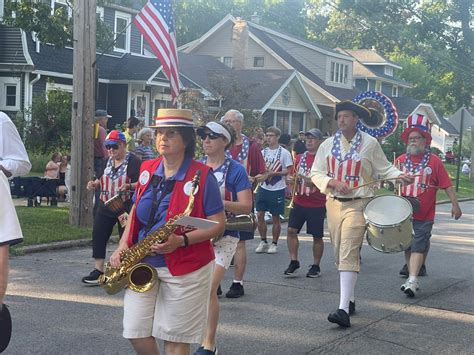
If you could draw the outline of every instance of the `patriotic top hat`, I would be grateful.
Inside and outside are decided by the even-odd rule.
[[[429,145],[432,139],[430,132],[429,134],[430,124],[427,117],[421,114],[415,114],[413,115],[409,115],[406,122],[406,126],[407,126],[401,135],[401,139],[408,144],[408,137],[411,132],[416,131],[420,133],[426,140],[426,144]]]
[[[194,127],[192,115],[192,111],[188,109],[159,109],[157,115],[154,119],[154,124],[149,126],[151,128],[168,127],[188,127],[192,128]]]

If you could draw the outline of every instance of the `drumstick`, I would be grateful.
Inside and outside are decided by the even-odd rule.
[[[356,187],[354,187],[350,190],[355,190],[359,188],[365,187],[371,185],[372,185],[379,182],[393,180],[399,179],[399,177],[394,177],[396,178],[381,179],[375,180],[371,182],[360,185]],[[422,175],[420,174],[416,174],[418,175],[410,175],[410,177],[418,177]]]

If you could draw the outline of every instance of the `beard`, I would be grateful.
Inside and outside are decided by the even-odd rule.
[[[411,155],[419,155],[424,153],[425,151],[425,147],[421,147],[413,144],[409,144],[407,147],[406,152]]]

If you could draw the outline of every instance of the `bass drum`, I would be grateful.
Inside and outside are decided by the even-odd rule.
[[[412,207],[409,201],[402,197],[393,195],[384,195],[373,198],[366,206],[364,210],[364,215],[367,227],[366,236],[369,245],[374,249],[380,252],[387,253],[392,253],[404,251],[410,247],[413,239],[412,212]]]

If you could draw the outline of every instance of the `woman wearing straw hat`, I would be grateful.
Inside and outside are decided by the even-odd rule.
[[[157,269],[158,281],[152,289],[146,292],[139,293],[126,289],[124,299],[124,327],[123,336],[130,340],[136,352],[142,354],[159,354],[156,338],[164,340],[165,353],[176,354],[188,354],[190,350],[190,343],[199,343],[205,330],[212,274],[214,267],[214,253],[210,239],[225,232],[225,216],[217,182],[209,167],[193,160],[196,143],[196,139],[191,111],[180,109],[160,109],[151,128],[155,129],[156,147],[160,157],[142,163],[140,175],[129,220],[124,236],[121,240],[118,248],[110,258],[112,266],[120,267],[120,253],[162,226],[172,217],[184,211],[189,200],[191,182],[198,171],[202,172],[198,188],[194,196],[194,207],[190,216],[204,218],[218,223],[208,229],[196,229],[190,232],[183,231],[179,228],[169,236],[165,243],[152,245],[151,254],[142,260],[152,265]]]
[[[225,154],[227,149],[235,142],[235,131],[227,124],[220,122],[210,122],[198,128],[197,133],[203,141],[203,149],[206,155],[202,159],[203,163],[212,168],[214,175],[217,179],[226,212],[230,216],[250,213],[252,209],[252,185],[243,166]],[[213,275],[206,334],[202,341],[202,345],[193,355],[212,355],[217,353],[215,340],[219,316],[219,303],[217,295],[218,287],[231,263],[239,241],[239,232],[226,230],[223,236],[213,243],[216,260],[216,265]]]

